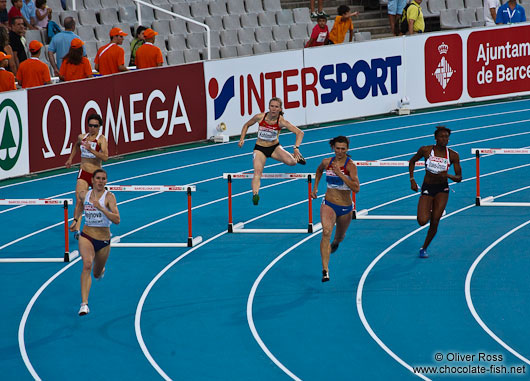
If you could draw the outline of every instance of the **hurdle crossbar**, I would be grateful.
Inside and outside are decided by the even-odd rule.
[[[68,206],[73,204],[73,199],[0,199],[0,205],[45,205],[43,206],[52,205],[62,205],[64,210],[64,225],[65,247],[63,258],[0,258],[0,263],[19,263],[23,262],[27,263],[44,262],[69,262],[76,258],[80,253],[76,250],[70,252],[69,247],[69,228],[68,223],[69,217],[68,210]]]
[[[471,148],[471,153],[475,155],[476,169],[476,195],[475,206],[507,206],[530,207],[530,202],[494,202],[494,198],[492,195],[481,199],[480,188],[480,155],[483,154],[498,155],[496,154],[505,155],[510,155],[514,154],[519,155],[526,155],[530,154],[530,149],[522,148]]]
[[[188,209],[188,235],[187,242],[181,243],[176,243],[172,242],[166,243],[131,243],[121,242],[121,236],[116,236],[111,239],[111,246],[114,247],[141,248],[184,247],[192,247],[202,242],[202,236],[193,237],[192,230],[192,192],[196,191],[196,187],[192,185],[112,185],[107,185],[106,188],[111,191],[120,192],[118,191],[135,192],[187,192]]]
[[[243,223],[239,223],[233,224],[232,209],[232,180],[241,179],[252,179],[255,175],[252,173],[224,173],[223,178],[228,180],[228,232],[231,233],[312,233],[321,229],[321,223],[313,224],[312,205],[312,199],[311,195],[312,187],[312,180],[316,174],[312,173],[266,173],[262,174],[261,179],[307,179],[308,183],[308,227],[304,228],[282,229],[283,228],[265,229],[245,229]]]
[[[369,215],[369,211],[367,209],[357,210],[357,205],[356,194],[352,192],[352,200],[354,204],[354,208],[352,216],[352,219],[361,220],[416,220],[418,216],[414,215]],[[409,167],[409,161],[383,161],[379,160],[371,161],[359,161],[351,160],[358,167]],[[415,163],[415,167],[424,167],[425,163],[422,161],[418,161]]]

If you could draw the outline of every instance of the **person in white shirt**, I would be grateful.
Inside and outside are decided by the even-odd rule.
[[[484,9],[483,7],[484,13],[485,25],[488,26],[492,26],[496,25],[495,20],[496,20],[497,10],[500,6],[500,0],[484,0]]]

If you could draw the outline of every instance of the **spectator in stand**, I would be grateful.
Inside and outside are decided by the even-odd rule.
[[[327,17],[323,15],[317,15],[317,24],[313,29],[309,40],[304,47],[309,48],[307,47],[321,46],[327,44],[329,39],[329,32],[327,24]]]
[[[10,19],[11,27],[9,34],[9,44],[13,50],[15,61],[16,68],[24,61],[28,58],[27,57],[25,46],[25,37],[24,39],[25,31],[25,26],[23,17],[14,17],[16,18]]]
[[[130,48],[131,55],[130,58],[129,66],[136,66],[135,62],[136,52],[141,45],[145,42],[144,32],[147,28],[141,25],[137,27],[136,33],[136,37],[131,41]]]
[[[51,84],[50,72],[48,66],[43,62],[39,60],[39,58],[43,44],[38,41],[34,40],[29,43],[29,49],[31,54],[30,58],[20,64],[17,73],[17,79],[22,88],[28,88],[40,86],[47,84]]]
[[[6,26],[6,28],[9,24],[8,23],[9,17],[8,19],[7,4],[7,0],[0,0],[0,23]]]
[[[315,0],[310,0],[310,6],[311,18],[317,18],[317,16],[322,15],[327,17],[330,16],[326,14],[323,10],[323,0],[318,0],[318,12],[315,12]]]
[[[60,74],[59,77],[61,81],[69,81],[93,77],[91,65],[87,57],[83,56],[83,48],[84,42],[78,38],[72,40],[69,52],[64,56],[60,70]]]
[[[128,70],[124,62],[124,49],[118,45],[123,45],[124,36],[128,35],[119,28],[115,27],[110,30],[110,43],[103,46],[97,52],[95,59],[95,70],[100,72],[101,75],[107,75],[125,71]]]
[[[6,70],[9,63],[9,61],[12,57],[0,51],[0,92],[15,90],[17,89],[16,87],[14,74]]]
[[[23,3],[22,0],[11,0],[12,4],[12,6],[9,11],[8,14],[8,21],[10,25],[15,17],[21,17],[23,18],[21,11]]]
[[[336,16],[332,29],[329,35],[329,40],[334,44],[339,44],[344,42],[346,34],[349,30],[349,42],[352,42],[353,38],[353,28],[352,17],[357,16],[360,12],[351,12],[349,7],[345,5],[340,5],[337,10],[338,16]]]
[[[46,0],[36,0],[36,20],[37,18],[36,26],[40,29],[47,29],[48,21],[51,20],[52,14],[52,9],[47,6],[47,4]]]
[[[413,0],[407,10],[408,30],[407,34],[411,35],[415,33],[423,33],[425,28],[425,24],[423,14],[421,7],[422,0]]]
[[[2,52],[9,56],[8,61],[9,61],[9,65],[7,69],[14,74],[16,74],[17,67],[13,51],[9,43],[9,33],[8,29],[4,25],[0,25],[0,52]]]
[[[36,24],[36,6],[33,0],[23,0],[23,2],[21,10],[22,15],[25,19],[28,28],[33,30],[37,29]]]
[[[403,10],[407,3],[407,0],[388,0],[387,12],[388,12],[390,27],[392,32],[395,36],[399,36],[399,20],[402,16]]]
[[[60,72],[60,68],[62,63],[63,57],[69,52],[72,40],[80,37],[74,33],[76,25],[75,21],[73,17],[66,17],[64,20],[64,26],[65,30],[57,34],[53,37],[51,42],[48,47],[48,53],[49,61],[52,67],[54,72],[54,76],[59,76]],[[55,54],[57,58],[54,57],[54,53]]]
[[[526,21],[526,16],[524,7],[518,4],[516,0],[508,0],[508,2],[499,7],[496,17],[496,24],[510,24],[524,22]]]
[[[485,25],[488,26],[494,26],[496,25],[495,21],[497,16],[497,10],[500,6],[500,1],[498,0],[484,0],[484,9],[483,7],[484,13]]]
[[[158,33],[152,29],[150,27],[144,31],[145,43],[139,47],[136,53],[136,65],[138,69],[150,68],[155,67],[162,66],[164,61],[162,54],[161,49],[154,45],[155,37]]]

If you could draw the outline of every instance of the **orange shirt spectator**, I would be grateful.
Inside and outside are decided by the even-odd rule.
[[[46,84],[51,84],[50,72],[47,65],[39,60],[40,52],[41,54],[42,43],[34,40],[29,43],[29,49],[32,56],[28,59],[22,62],[19,67],[17,73],[17,79],[23,88],[28,88],[45,85]]]
[[[352,17],[357,16],[360,12],[350,12],[350,8],[346,5],[342,5],[338,7],[338,16],[336,16],[333,27],[329,35],[329,40],[334,44],[339,44],[344,42],[346,34],[349,30],[349,42],[352,42],[353,38],[353,28]]]
[[[69,81],[93,77],[92,70],[89,60],[83,56],[83,48],[84,42],[78,38],[74,38],[71,42],[69,51],[64,57],[61,66],[59,76],[62,81]]]
[[[8,66],[11,56],[4,53],[0,51],[0,92],[8,91],[12,90],[16,90],[15,78],[13,73],[10,72],[5,69]]]
[[[120,46],[123,42],[123,37],[128,35],[119,28],[115,27],[110,30],[110,34],[111,42],[101,47],[98,51],[95,58],[95,69],[100,72],[101,75],[105,75],[117,73],[121,71],[126,71],[124,56],[124,50]]]
[[[136,55],[135,62],[138,69],[150,68],[153,67],[162,66],[164,61],[161,50],[157,46],[153,45],[155,38],[155,36],[159,34],[150,28],[147,28],[144,32],[144,36],[145,40],[144,44],[137,49]]]

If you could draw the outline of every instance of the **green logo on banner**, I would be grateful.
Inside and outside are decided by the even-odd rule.
[[[3,124],[3,128],[0,128],[0,168],[7,171],[13,168],[16,164],[22,149],[23,135],[22,122],[20,113],[15,103],[12,99],[5,99],[0,105],[0,125]],[[15,141],[15,136],[17,137],[17,141]],[[15,130],[12,129],[14,125]],[[16,120],[12,120],[13,117]]]

